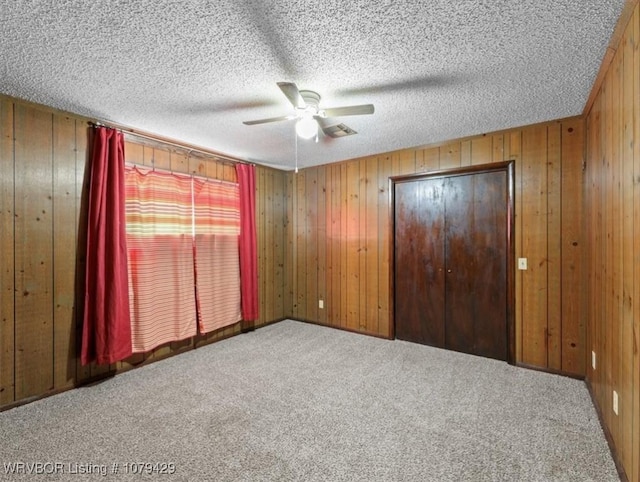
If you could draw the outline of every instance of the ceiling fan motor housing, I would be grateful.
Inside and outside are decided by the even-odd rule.
[[[318,93],[313,91],[307,90],[300,90],[300,95],[306,103],[306,108],[303,110],[311,110],[314,115],[317,115],[319,112],[319,105],[321,97]]]

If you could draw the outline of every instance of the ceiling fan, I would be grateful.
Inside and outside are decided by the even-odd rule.
[[[344,137],[358,133],[344,124],[329,125],[327,118],[352,115],[368,115],[374,113],[374,106],[370,104],[357,105],[329,108],[321,108],[319,105],[321,97],[317,92],[306,90],[299,90],[295,83],[289,82],[278,82],[277,85],[295,108],[295,114],[242,122],[246,125],[253,125],[297,119],[296,131],[299,136],[308,139],[318,135],[318,126],[328,136],[333,138]]]

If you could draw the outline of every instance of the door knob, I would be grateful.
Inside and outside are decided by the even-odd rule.
[[[447,272],[450,273],[453,271],[450,269],[448,269]]]

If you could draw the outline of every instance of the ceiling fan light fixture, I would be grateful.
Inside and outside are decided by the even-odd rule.
[[[318,124],[316,120],[310,115],[304,115],[296,122],[296,132],[298,136],[305,139],[309,139],[317,135],[318,129]]]

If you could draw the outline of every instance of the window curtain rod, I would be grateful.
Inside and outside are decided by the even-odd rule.
[[[216,152],[177,143],[168,139],[136,131],[133,128],[127,127],[113,123],[108,123],[100,121],[89,121],[89,124],[95,127],[108,127],[123,132],[125,135],[137,137],[149,140],[171,146],[188,151],[190,153],[195,152],[219,159],[233,165],[238,164],[256,165],[254,163],[224,155]]]
[[[158,168],[152,165],[150,166],[127,161],[123,164],[129,168],[135,168],[141,171],[145,171],[158,172],[186,178],[197,179],[203,181],[219,183],[221,184],[236,185],[238,184],[238,182],[223,180],[221,179],[211,178],[192,172],[189,173],[173,171],[174,170],[163,168]]]

